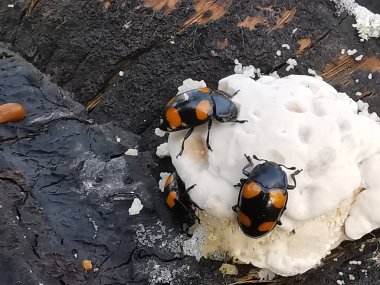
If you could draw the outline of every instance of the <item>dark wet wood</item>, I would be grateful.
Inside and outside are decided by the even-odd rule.
[[[19,53],[41,71],[50,75],[51,79],[86,107],[87,115],[98,123],[112,122],[123,129],[142,136],[137,147],[154,156],[155,148],[161,141],[153,133],[163,104],[176,93],[176,88],[188,77],[198,80],[204,79],[210,87],[216,87],[219,79],[233,73],[235,58],[245,65],[253,65],[261,69],[262,73],[277,71],[280,75],[294,74],[308,74],[308,68],[313,69],[340,91],[348,93],[354,100],[361,99],[370,103],[370,108],[380,114],[380,101],[379,38],[361,43],[353,26],[354,18],[344,13],[337,15],[332,1],[317,0],[313,1],[279,0],[264,1],[202,0],[189,1],[181,0],[108,0],[78,1],[60,0],[19,0],[12,9],[5,0],[0,3],[0,41],[8,43],[11,49]],[[375,284],[378,280],[376,269],[368,270],[368,276],[347,263],[350,258],[362,258],[367,266],[374,266],[370,258],[376,242],[364,241],[344,244],[337,262],[327,258],[325,266],[298,277],[277,279],[280,284],[335,284],[337,279],[344,279],[348,285],[347,273],[354,270],[359,284]],[[218,271],[219,264],[202,261],[200,265],[192,263],[192,270],[199,273],[206,285],[216,280],[223,280]],[[236,282],[245,276],[257,277],[257,271],[248,266],[240,266],[238,278],[225,277],[228,283]],[[119,265],[114,276],[119,282],[123,282],[122,270],[130,265],[117,254]],[[286,61],[290,58],[296,59],[298,64],[293,71],[286,72]],[[341,49],[357,49],[357,54],[350,56],[341,54]],[[362,243],[369,243],[362,253],[356,249]],[[153,169],[151,174],[156,178],[161,169]],[[337,276],[339,271],[345,271],[345,278]],[[282,44],[289,44],[290,50],[282,48]],[[363,59],[359,61],[354,59],[363,54]],[[108,267],[117,267],[116,261]],[[281,56],[275,55],[278,50],[282,52]],[[11,136],[7,142],[15,141]],[[370,72],[374,78],[368,79]],[[356,92],[363,93],[359,98]]]

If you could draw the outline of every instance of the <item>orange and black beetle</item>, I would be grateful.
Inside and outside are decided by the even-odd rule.
[[[288,190],[294,189],[296,186],[295,176],[303,170],[297,170],[290,175],[295,185],[288,185],[287,175],[280,167],[284,167],[290,170],[295,170],[295,167],[290,168],[267,160],[259,159],[255,156],[252,157],[259,161],[264,161],[264,163],[255,166],[249,156],[245,155],[249,163],[243,169],[243,174],[249,178],[243,179],[236,185],[241,187],[239,193],[238,204],[232,208],[238,215],[238,222],[245,235],[254,238],[259,238],[271,232],[277,224],[281,224],[280,219],[286,208],[288,197]]]
[[[159,128],[164,131],[171,132],[187,129],[189,129],[184,138],[180,152],[177,157],[183,154],[185,140],[190,136],[196,126],[198,126],[208,122],[208,130],[206,142],[209,150],[212,150],[209,144],[209,135],[212,124],[212,119],[213,117],[220,122],[236,122],[240,123],[247,122],[237,120],[238,111],[236,105],[230,100],[235,94],[231,95],[221,90],[214,90],[210,88],[204,87],[185,92],[177,95],[168,101],[164,108],[160,121]]]
[[[165,201],[167,205],[173,212],[180,221],[190,227],[197,221],[199,222],[199,218],[195,215],[195,207],[199,208],[191,199],[188,193],[193,188],[197,185],[193,185],[187,189],[186,189],[184,184],[176,172],[173,172],[166,180],[164,188],[164,193]]]

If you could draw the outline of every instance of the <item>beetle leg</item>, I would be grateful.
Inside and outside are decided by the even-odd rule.
[[[244,167],[242,171],[245,176],[249,177],[251,171],[247,171],[247,168],[249,168],[253,166],[253,163],[249,163],[251,164],[248,164]]]
[[[251,158],[248,155],[244,154],[244,155],[248,161],[249,163],[245,166],[244,167],[242,171],[244,175],[248,177],[250,173],[250,172],[247,171],[247,168],[252,167],[254,165]]]
[[[186,189],[185,194],[189,194],[187,193],[194,188],[197,184],[195,184]]]
[[[212,151],[211,146],[209,144],[209,137],[210,131],[212,124],[212,119],[210,119],[208,123],[208,129],[206,141],[207,147],[210,151]]]
[[[194,206],[194,208],[195,206],[198,210],[203,211],[205,210],[203,209],[196,204],[196,203],[192,201],[192,203]]]
[[[245,123],[249,121],[247,120],[229,120],[224,122],[240,123]]]
[[[295,176],[299,174],[299,173],[303,171],[302,169],[300,170],[298,170],[293,173],[290,175],[294,183],[294,185],[287,185],[287,189],[290,190],[292,190],[296,188],[296,183]]]
[[[234,212],[238,212],[239,208],[238,209],[238,205],[236,205],[232,207],[232,209]]]
[[[191,128],[186,134],[182,143],[181,149],[180,153],[175,157],[177,158],[183,154],[185,141],[188,139],[192,132],[193,132],[194,128]]]
[[[279,219],[278,221],[277,219],[276,224],[281,226],[282,224],[282,223]]]
[[[228,121],[230,122],[241,123],[245,123],[249,121],[247,120],[236,120],[234,121]]]
[[[222,90],[219,90],[218,88],[218,93],[223,95],[227,98],[232,98],[237,94],[241,91],[239,90],[236,91],[232,94],[228,93]]]

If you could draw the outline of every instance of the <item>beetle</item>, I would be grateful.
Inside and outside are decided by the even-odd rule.
[[[247,120],[237,120],[238,110],[236,104],[230,100],[238,91],[231,95],[221,90],[214,90],[207,87],[203,87],[178,94],[169,100],[164,107],[160,120],[159,128],[164,131],[172,132],[189,129],[183,140],[180,153],[175,157],[177,157],[183,154],[185,141],[190,137],[195,127],[204,124],[208,121],[208,129],[206,143],[209,150],[212,150],[209,143],[209,136],[212,123],[212,118],[214,118],[220,122],[232,122],[243,123]]]
[[[186,189],[184,183],[176,172],[172,172],[166,180],[164,186],[164,195],[166,204],[173,212],[180,221],[190,227],[195,224],[195,222],[200,220],[195,213],[195,208],[200,208],[190,199],[189,192],[197,185],[193,185]]]
[[[239,184],[235,185],[240,187],[239,196],[237,205],[232,208],[237,214],[237,219],[240,227],[244,234],[253,238],[259,238],[266,235],[274,229],[277,224],[281,225],[280,219],[286,208],[288,197],[288,190],[293,190],[296,186],[295,176],[299,174],[302,170],[298,170],[294,167],[287,167],[281,164],[266,160],[257,158],[257,156],[253,155],[254,160],[265,162],[255,166],[249,156],[245,155],[249,163],[243,168],[242,172],[248,178],[242,178]],[[290,175],[293,181],[294,185],[289,185],[286,174],[281,167],[291,170],[297,170]]]

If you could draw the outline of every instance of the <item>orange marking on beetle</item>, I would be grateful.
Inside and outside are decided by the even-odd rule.
[[[252,223],[249,217],[243,213],[243,212],[239,210],[238,213],[238,219],[240,223],[247,227],[251,227]]]
[[[207,87],[201,87],[197,89],[199,91],[203,93],[207,93],[208,94],[212,92],[212,89]]]
[[[174,129],[180,126],[181,126],[182,121],[180,116],[178,112],[175,108],[169,108],[166,112],[166,118],[171,128]]]
[[[172,174],[166,179],[165,183],[164,188],[168,186],[173,180],[173,174]]]
[[[173,191],[171,191],[168,195],[166,201],[167,205],[171,208],[173,208],[175,205],[175,200],[177,197],[177,193]]]
[[[19,121],[25,118],[26,112],[24,108],[21,104],[15,103],[5,103],[7,104],[0,105],[0,124]]]
[[[258,226],[258,230],[262,232],[266,232],[271,230],[276,226],[276,222],[265,222],[263,223]]]
[[[261,188],[257,183],[253,182],[252,182],[248,184],[244,184],[243,188],[243,192],[242,194],[243,198],[249,199],[254,197],[260,194],[261,190]]]
[[[272,202],[274,206],[274,207],[279,208],[283,208],[285,204],[287,199],[287,195],[286,195],[280,190],[271,190],[270,194],[269,195],[270,199]]]
[[[201,100],[199,104],[197,105],[196,110],[196,115],[198,120],[202,121],[207,119],[208,118],[208,114],[212,111],[212,107],[208,100]]]

